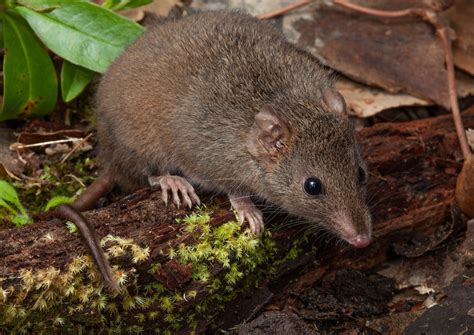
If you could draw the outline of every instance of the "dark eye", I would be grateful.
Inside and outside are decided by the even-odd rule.
[[[358,170],[358,180],[359,184],[365,184],[367,177],[366,173],[362,167],[359,167]]]
[[[323,193],[323,189],[321,181],[317,178],[313,177],[309,177],[304,183],[304,189],[306,193],[313,196],[317,196],[322,194]]]

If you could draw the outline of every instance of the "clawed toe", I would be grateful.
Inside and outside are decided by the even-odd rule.
[[[247,197],[243,198],[229,196],[232,206],[236,210],[239,223],[242,224],[246,221],[249,223],[250,229],[255,235],[259,235],[263,232],[264,228],[263,216],[261,211],[257,208],[255,206],[251,199]]]
[[[249,219],[248,218],[251,229],[252,232],[257,235],[260,235],[263,231],[264,226],[263,219],[262,215],[260,211],[257,212],[254,212],[252,216]]]
[[[167,206],[169,199],[170,194],[173,202],[179,209],[182,204],[190,208],[195,204],[200,204],[200,200],[195,191],[193,186],[185,179],[181,177],[177,176],[165,175],[166,176],[149,177],[149,181],[150,185],[160,185],[162,192],[162,197],[163,201]]]

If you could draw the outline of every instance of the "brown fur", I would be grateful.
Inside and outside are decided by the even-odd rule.
[[[101,81],[97,97],[97,125],[100,147],[100,158],[105,174],[112,176],[113,181],[128,191],[147,185],[147,177],[168,172],[181,174],[193,183],[205,189],[236,195],[257,195],[295,214],[324,224],[344,238],[344,225],[351,224],[352,231],[370,235],[370,218],[365,202],[365,186],[357,183],[358,166],[365,168],[360,156],[351,124],[346,115],[334,111],[323,102],[322,91],[334,89],[327,70],[310,54],[300,50],[286,41],[279,31],[270,24],[244,14],[235,12],[208,12],[189,16],[179,20],[169,20],[148,29],[111,67]],[[246,144],[256,115],[264,105],[271,105],[278,117],[288,128],[290,137],[271,164],[263,163],[250,153]],[[326,195],[318,197],[308,196],[303,189],[304,179],[313,175],[322,181]],[[349,221],[330,219],[336,213],[340,213],[334,217],[347,217]]]

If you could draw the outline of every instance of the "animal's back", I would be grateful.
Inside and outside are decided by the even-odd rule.
[[[244,159],[242,149],[238,144],[243,142],[242,134],[251,126],[256,109],[265,103],[272,103],[290,109],[291,105],[303,101],[317,105],[318,89],[323,85],[328,85],[327,75],[314,58],[290,45],[274,27],[248,15],[234,12],[207,12],[176,20],[172,20],[153,27],[128,48],[104,76],[98,91],[97,124],[103,168],[111,171],[121,185],[131,189],[146,182],[146,175],[160,174],[163,169],[172,170],[186,166],[189,171],[181,171],[193,177],[197,170],[220,177],[217,171],[205,171],[214,154],[218,157],[223,151],[236,163]]]

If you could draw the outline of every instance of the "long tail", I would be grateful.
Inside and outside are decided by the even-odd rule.
[[[110,192],[114,185],[112,178],[107,174],[102,174],[76,199],[72,205],[72,207],[81,212],[95,208],[97,202],[101,197]]]
[[[117,293],[122,292],[114,276],[113,272],[102,248],[98,237],[94,229],[81,212],[87,210],[94,208],[98,199],[108,193],[112,188],[114,184],[112,180],[107,174],[103,174],[96,179],[76,200],[72,205],[60,205],[55,208],[56,215],[61,218],[72,222],[77,226],[85,244],[89,250],[99,271],[105,282],[111,289]]]
[[[100,245],[99,239],[95,231],[85,217],[81,213],[71,206],[63,204],[56,207],[55,212],[63,219],[73,222],[78,228],[83,240],[90,252],[99,271],[105,282],[111,289],[117,293],[122,292],[114,276],[113,272],[102,248]]]

